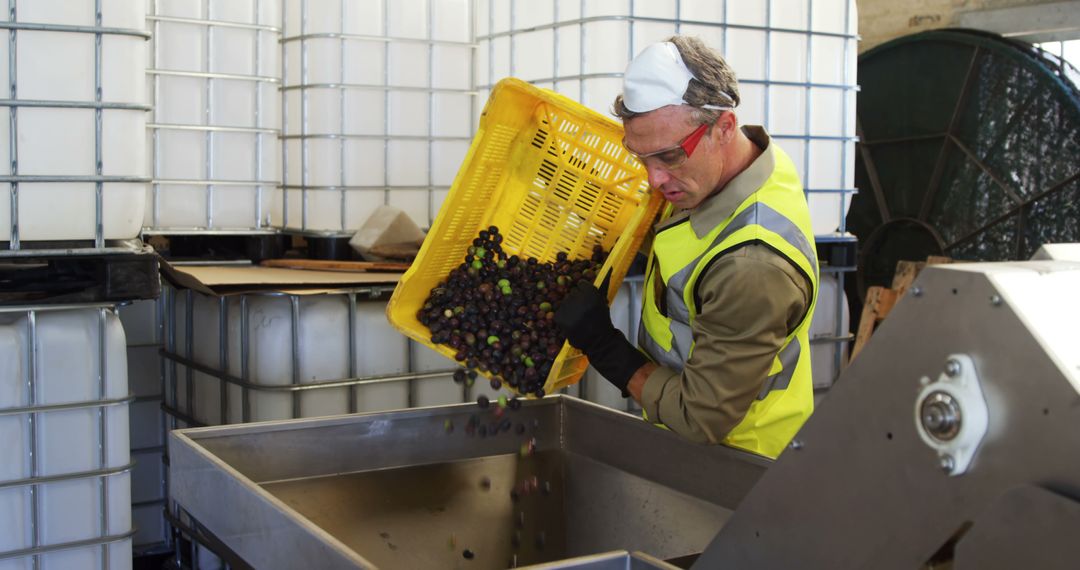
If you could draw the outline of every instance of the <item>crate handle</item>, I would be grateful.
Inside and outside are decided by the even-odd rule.
[[[621,259],[624,254],[623,250],[628,249],[633,241],[633,235],[629,229],[638,227],[649,208],[640,204],[626,225],[626,229],[618,238],[594,281],[594,285],[602,292],[607,299],[609,306],[617,294],[618,286],[613,292],[607,289],[614,278],[614,259]],[[625,275],[618,276],[620,284]],[[648,201],[647,195],[642,204]]]

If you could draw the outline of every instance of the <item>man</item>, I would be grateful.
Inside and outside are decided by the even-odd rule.
[[[626,68],[623,93],[615,100],[615,112],[625,123],[624,146],[646,166],[651,186],[670,203],[655,228],[644,288],[639,352],[612,326],[606,296],[588,283],[579,284],[561,305],[554,318],[572,345],[583,350],[595,369],[642,405],[646,418],[690,439],[705,443],[722,443],[775,459],[813,410],[808,331],[818,290],[818,269],[808,207],[793,163],[760,126],[739,126],[734,110],[740,101],[735,75],[719,55],[695,38],[677,36],[643,50]]]

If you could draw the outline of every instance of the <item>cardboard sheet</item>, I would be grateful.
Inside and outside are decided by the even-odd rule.
[[[222,265],[196,266],[173,266],[162,260],[161,271],[166,280],[178,288],[194,290],[205,294],[218,296],[263,291],[277,291],[295,294],[316,294],[377,286],[393,288],[401,277],[401,273],[299,270],[253,266]]]

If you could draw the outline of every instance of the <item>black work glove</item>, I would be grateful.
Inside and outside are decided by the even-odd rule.
[[[583,351],[594,368],[609,381],[622,391],[624,397],[629,396],[626,388],[634,373],[649,361],[612,324],[606,296],[590,283],[582,281],[570,291],[555,312],[554,321],[572,346]]]

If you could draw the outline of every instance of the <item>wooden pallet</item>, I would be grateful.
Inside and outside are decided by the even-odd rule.
[[[267,267],[310,270],[354,272],[403,272],[408,269],[410,264],[397,262],[377,262],[343,261],[306,259],[273,259],[262,261],[260,265]]]
[[[918,274],[928,265],[951,263],[951,258],[939,256],[929,256],[925,262],[898,261],[891,288],[879,286],[870,287],[867,291],[866,300],[864,305],[851,354],[850,360],[854,360],[869,341],[876,329],[911,286]]]

